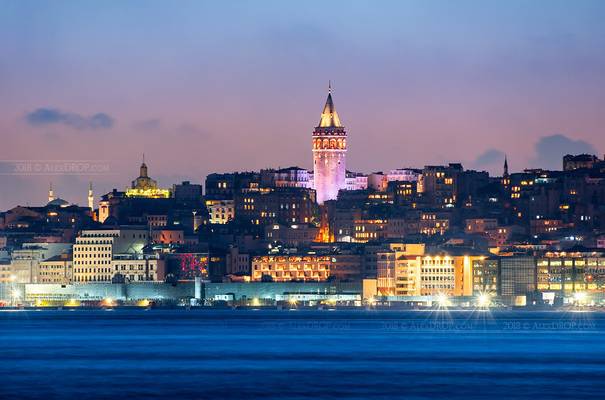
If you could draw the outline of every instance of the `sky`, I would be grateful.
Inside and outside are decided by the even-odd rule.
[[[207,173],[291,166],[312,167],[311,134],[319,119],[331,79],[335,106],[349,134],[347,166],[351,171],[368,172],[461,161],[465,167],[500,174],[505,153],[512,172],[534,167],[560,169],[562,154],[589,152],[602,156],[605,151],[605,23],[605,1],[596,0],[526,0],[288,1],[122,1],[0,0],[0,211],[18,205],[44,205],[50,181],[58,197],[84,205],[90,180],[98,197],[114,188],[124,190],[137,175],[143,152],[151,174],[164,188],[184,180],[202,184]]]

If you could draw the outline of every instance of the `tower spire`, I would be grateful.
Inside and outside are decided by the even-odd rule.
[[[503,176],[505,176],[505,177],[509,175],[508,167],[507,156],[505,153],[504,167]]]
[[[145,162],[145,156],[143,152],[143,157],[141,166],[140,167],[140,172],[139,176],[142,177],[148,177],[148,170],[147,166]]]
[[[55,198],[52,182],[52,180],[49,185],[48,200],[49,203],[56,199]]]
[[[328,95],[324,108],[322,112],[319,127],[325,128],[332,127],[342,127],[342,125],[337,112],[336,111],[331,94],[331,82],[329,82]]]

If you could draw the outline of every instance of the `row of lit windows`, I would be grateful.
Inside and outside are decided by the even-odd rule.
[[[313,149],[346,149],[346,139],[342,138],[336,139],[329,139],[326,138],[322,139],[313,139]]]
[[[74,271],[74,273],[107,273],[111,272],[111,268],[75,268]]]
[[[74,245],[73,251],[87,251],[89,252],[92,251],[109,251],[111,250],[111,246],[99,246],[79,245]]]
[[[87,260],[81,261],[75,260],[74,263],[74,265],[85,265],[110,264],[111,261],[109,260]]]

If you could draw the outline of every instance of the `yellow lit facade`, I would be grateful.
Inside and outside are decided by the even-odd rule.
[[[568,295],[574,292],[581,292],[585,291],[592,292],[605,290],[605,258],[597,253],[592,254],[588,253],[564,252],[547,252],[545,256],[537,259],[537,289],[540,291],[548,291],[559,292]]]
[[[393,296],[433,296],[441,294],[451,296],[471,296],[473,291],[473,261],[483,257],[478,256],[441,254],[435,255],[425,254],[425,248],[423,244],[390,244],[388,250],[377,254],[377,290],[380,295]]]
[[[132,189],[127,189],[126,194],[127,197],[134,197],[157,198],[170,198],[171,194],[170,190],[166,189],[152,188],[145,189],[141,189],[131,188]]]
[[[275,255],[277,256],[269,255],[265,256],[256,256],[252,258],[252,272],[251,281],[262,281],[264,276],[269,277],[275,282],[302,281],[325,281],[329,277],[332,260],[330,256],[316,255]]]
[[[139,177],[132,181],[131,188],[127,189],[125,193],[127,197],[161,198],[170,198],[171,194],[170,190],[159,188],[156,181],[152,179],[148,176],[148,171],[147,166],[144,161],[141,165]]]

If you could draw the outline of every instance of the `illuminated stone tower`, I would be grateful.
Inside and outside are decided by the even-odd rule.
[[[330,84],[329,93],[321,117],[319,124],[314,130],[313,137],[314,182],[318,204],[322,204],[327,200],[336,199],[339,190],[345,188],[347,137],[345,129],[342,125],[333,103]]]

